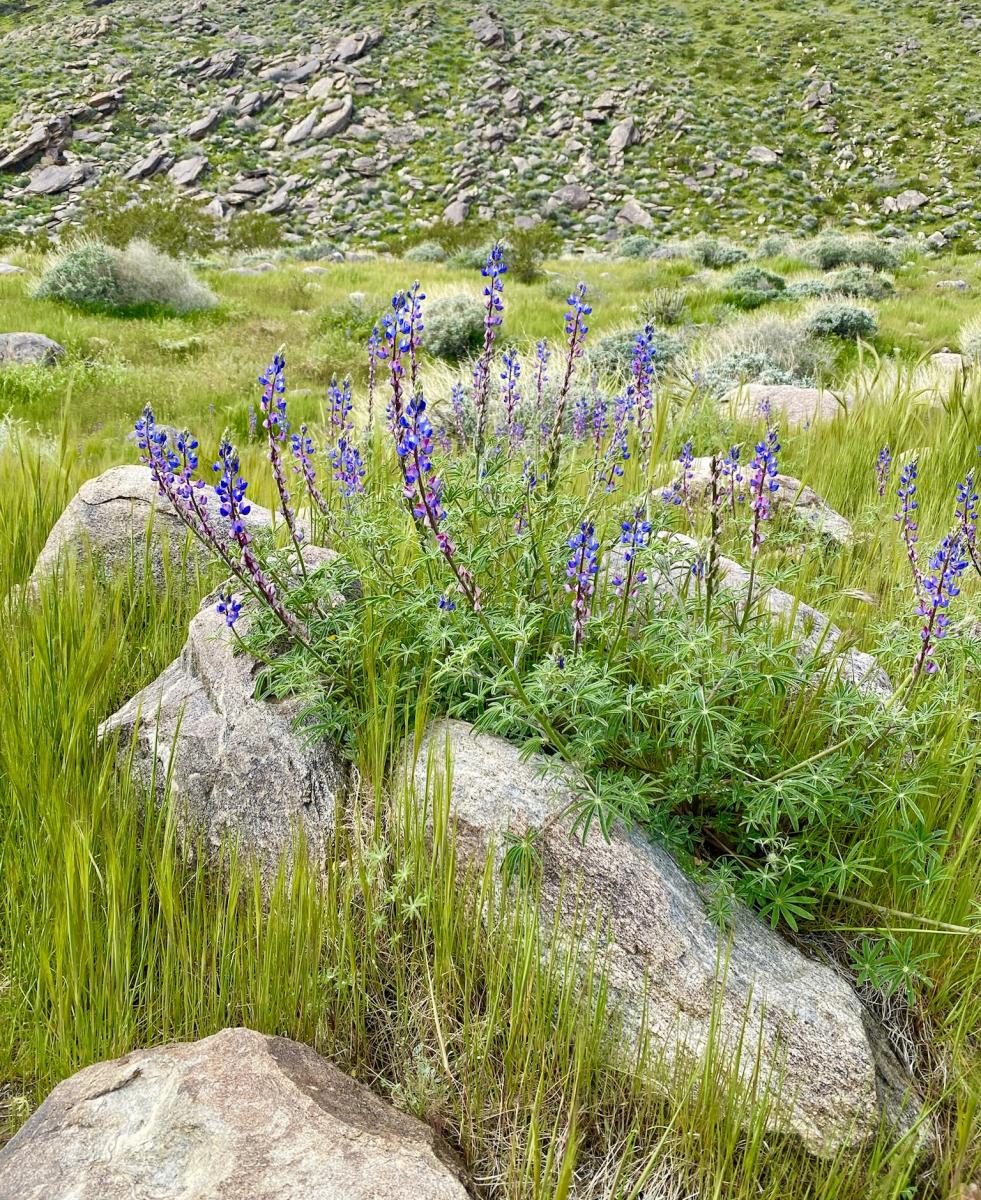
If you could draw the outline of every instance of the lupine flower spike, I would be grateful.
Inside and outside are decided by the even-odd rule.
[[[581,281],[568,299],[569,307],[566,313],[565,326],[567,345],[565,368],[556,403],[549,443],[546,471],[548,489],[554,488],[561,452],[562,428],[569,391],[577,363],[584,353],[585,341],[588,330],[586,319],[591,313],[591,307],[586,301],[587,285]]]
[[[962,545],[977,573],[981,575],[981,556],[978,549],[977,540],[978,506],[978,494],[975,487],[973,471],[957,486],[957,494],[956,515],[961,536]]]
[[[425,414],[426,404],[422,394],[418,392],[410,401],[401,419],[398,453],[403,462],[404,494],[420,527],[428,529],[456,578],[459,589],[466,597],[474,611],[479,611],[481,606],[481,593],[472,575],[458,560],[455,547],[444,527],[447,516],[441,504],[442,482],[432,462],[433,432],[431,424]],[[440,603],[441,608],[450,608],[450,603]]]
[[[883,446],[878,454],[875,470],[878,496],[881,498],[885,496],[891,471],[892,459],[888,446]]]
[[[778,490],[779,484],[776,478],[778,471],[778,455],[780,448],[776,430],[770,427],[763,441],[756,444],[756,453],[750,465],[751,474],[749,490],[752,515],[750,531],[751,535],[751,557],[755,558],[764,539],[762,529],[763,523],[771,518],[771,498]]]
[[[949,623],[947,612],[950,603],[959,593],[959,579],[969,562],[963,550],[960,531],[955,531],[945,537],[931,559],[929,564],[931,573],[922,577],[923,593],[916,612],[925,620],[920,632],[921,648],[914,667],[913,682],[920,676],[921,672],[932,673],[938,669],[934,656],[937,642],[946,636]]]
[[[901,536],[907,551],[907,556],[910,563],[915,595],[919,597],[923,590],[923,575],[919,564],[918,549],[918,524],[914,517],[918,507],[918,502],[916,498],[918,465],[917,460],[913,459],[904,466],[901,472],[897,494],[901,506],[893,518],[901,524]]]
[[[278,353],[258,380],[264,386],[260,402],[263,427],[266,431],[268,455],[280,501],[280,507],[296,550],[301,571],[305,574],[305,566],[301,546],[303,535],[297,524],[286,482],[282,454],[289,432],[289,424],[286,413],[285,357]]]
[[[479,468],[483,454],[489,399],[491,357],[497,330],[503,319],[503,277],[507,270],[501,243],[496,243],[489,253],[481,273],[486,281],[483,291],[485,300],[484,339],[482,350],[474,369],[474,390],[473,397],[476,422],[476,450]]]
[[[693,460],[693,442],[689,440],[684,443],[678,459],[681,469],[679,477],[675,479],[671,486],[663,490],[662,495],[663,502],[678,506],[683,506],[690,529],[694,529],[694,514],[692,502]]]
[[[574,648],[578,651],[583,643],[586,624],[590,614],[595,587],[595,577],[598,571],[599,542],[594,535],[594,527],[591,522],[583,521],[578,532],[569,539],[568,546],[573,552],[567,564],[567,577],[566,590],[572,594],[573,634]]]

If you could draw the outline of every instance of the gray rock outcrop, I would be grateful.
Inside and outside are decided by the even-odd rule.
[[[50,365],[56,362],[64,356],[65,350],[60,344],[44,335],[28,332],[0,333],[0,366]]]
[[[240,1028],[226,1030],[202,1040],[134,1051],[116,1060],[92,1065],[59,1084],[0,1154],[0,1197],[26,1200],[160,1200],[164,1197],[211,1197],[232,1200],[468,1200],[461,1169],[451,1152],[427,1125],[398,1111],[304,1045]]]
[[[31,578],[32,584],[53,572],[62,558],[92,552],[108,571],[126,569],[132,561],[139,571],[149,548],[151,570],[156,580],[162,584],[167,571],[180,571],[204,555],[168,501],[160,495],[146,467],[138,465],[112,467],[99,476],[83,483],[52,529],[38,557]],[[270,528],[273,514],[254,503],[246,520],[251,530]],[[220,522],[216,509],[211,515]]]
[[[254,699],[259,664],[240,648],[211,598],[191,621],[186,644],[177,659],[100,727],[100,738],[119,736],[120,763],[129,763],[139,784],[162,795],[169,779],[170,795],[182,831],[203,836],[208,852],[215,855],[232,844],[257,861],[267,879],[290,855],[301,830],[312,862],[322,861],[328,836],[333,832],[338,802],[347,785],[347,769],[336,748],[322,740],[311,740],[298,723],[306,703],[297,699]],[[244,610],[237,627],[244,632],[249,622]]]
[[[909,1125],[913,1110],[905,1095],[912,1087],[850,985],[829,967],[809,960],[745,910],[736,911],[728,944],[708,917],[697,889],[668,854],[639,834],[615,829],[607,842],[595,825],[585,844],[570,832],[570,817],[559,815],[575,797],[559,776],[544,777],[541,759],[524,759],[517,747],[459,721],[441,721],[428,729],[411,775],[418,796],[442,771],[448,742],[453,767],[448,816],[456,825],[457,853],[480,863],[492,844],[501,858],[503,834],[537,830],[541,881],[541,929],[578,942],[587,959],[593,930],[599,930],[599,953],[611,999],[621,1007],[631,1037],[645,1029],[656,1055],[662,1046],[668,1063],[680,1056],[700,1057],[716,1035],[715,1050],[731,1052],[741,1042],[745,1051],[735,1070],[748,1083],[760,1052],[760,1079],[782,1084],[779,1104],[771,1113],[772,1124],[791,1129],[812,1152],[824,1154],[855,1147],[874,1134],[883,1115],[902,1126]]]

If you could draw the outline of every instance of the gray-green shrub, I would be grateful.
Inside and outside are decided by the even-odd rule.
[[[818,236],[809,243],[805,250],[806,260],[813,262],[824,271],[847,265],[861,266],[865,265],[877,270],[894,270],[899,264],[899,256],[888,246],[872,237],[848,238],[841,234],[830,232]]]
[[[448,257],[446,249],[439,243],[434,241],[423,241],[411,247],[405,251],[404,258],[407,261],[425,263],[444,263]]]
[[[470,292],[433,299],[427,306],[422,342],[424,348],[433,355],[449,360],[457,360],[466,356],[481,345],[484,333],[484,304]]]
[[[101,242],[87,242],[70,249],[53,260],[46,268],[35,290],[36,298],[54,300],[83,308],[112,308],[118,304],[119,293],[115,270],[115,251]]]
[[[212,292],[195,278],[187,266],[163,253],[146,241],[135,240],[122,250],[97,242],[84,243],[62,253],[48,265],[35,291],[36,297],[56,300],[82,308],[117,311],[153,305],[179,314],[212,308],[218,302]]]
[[[850,340],[874,337],[879,327],[875,313],[864,307],[842,303],[830,303],[819,306],[807,318],[807,330],[811,335],[819,337],[836,337]]]
[[[758,266],[750,265],[737,269],[727,283],[726,300],[740,309],[754,309],[781,297],[786,288],[786,282],[783,277]]]
[[[654,239],[642,234],[631,234],[621,239],[616,248],[618,256],[622,258],[644,260],[649,259],[653,256],[656,246]]]
[[[629,372],[639,328],[630,328],[615,331],[599,339],[588,354],[589,367],[605,375],[623,377]],[[677,358],[685,348],[685,341],[676,334],[655,328],[653,340],[656,352],[654,361],[656,369],[666,367]]]
[[[691,244],[691,253],[697,263],[708,268],[716,269],[734,265],[747,259],[748,255],[745,249],[726,240],[707,236],[702,236],[695,239]]]

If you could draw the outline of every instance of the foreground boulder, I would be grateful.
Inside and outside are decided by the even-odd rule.
[[[639,834],[616,829],[607,842],[595,825],[585,844],[571,835],[569,818],[559,815],[574,797],[560,779],[543,777],[541,758],[524,759],[516,747],[492,735],[478,734],[465,722],[445,720],[427,729],[413,768],[413,786],[420,797],[442,768],[448,743],[452,767],[448,815],[456,824],[458,854],[481,863],[492,845],[501,854],[503,835],[537,829],[541,869],[541,928],[578,940],[587,959],[592,932],[598,929],[610,996],[622,1009],[631,1038],[646,1028],[655,1057],[662,1049],[667,1062],[703,1054],[717,1032],[716,1046],[731,1053],[739,1043],[746,1049],[735,1069],[747,1084],[753,1082],[759,1048],[758,1086],[783,1083],[771,1123],[791,1129],[812,1152],[823,1154],[856,1147],[875,1132],[882,1117],[904,1130],[912,1123],[917,1105],[906,1103],[910,1082],[851,986],[827,966],[810,961],[743,908],[735,914],[727,953],[726,938],[709,919],[696,888],[665,851]]]
[[[178,658],[154,681],[100,726],[100,738],[119,735],[121,763],[130,763],[140,784],[162,796],[169,780],[170,794],[182,830],[203,836],[208,852],[215,853],[233,843],[257,860],[267,877],[290,852],[301,830],[312,859],[322,861],[328,837],[334,828],[337,803],[347,784],[346,766],[335,748],[321,740],[311,740],[298,725],[305,703],[297,699],[254,699],[256,678],[262,665],[245,653],[237,652],[237,639],[211,601],[206,603],[190,623],[188,639]],[[236,627],[244,633],[249,619],[245,610]]]
[[[302,1044],[244,1029],[229,1029],[200,1041],[135,1051],[115,1060],[90,1066],[58,1085],[0,1155],[0,1196],[25,1200],[196,1200],[430,1200],[467,1200],[459,1166],[448,1149],[425,1124],[396,1110]]]
[[[774,477],[779,486],[778,491],[772,495],[771,501],[776,508],[789,508],[795,517],[810,528],[818,536],[838,545],[844,545],[852,541],[853,531],[850,522],[833,508],[815,491],[797,478],[779,473]],[[692,462],[690,482],[693,498],[703,503],[711,496],[711,456],[695,458]],[[748,483],[751,473],[748,458],[746,463],[741,464],[742,484],[737,486],[737,495],[748,496],[749,488]],[[726,481],[721,479],[719,487],[725,492]],[[680,487],[682,482],[680,476],[673,486]]]
[[[728,405],[732,417],[754,419],[769,410],[774,420],[789,428],[808,427],[816,422],[832,419],[845,411],[839,399],[827,390],[817,388],[751,383],[732,390],[723,397],[722,403]]]
[[[179,571],[199,562],[208,561],[208,556],[182,523],[168,500],[161,496],[146,467],[139,465],[125,465],[111,468],[99,476],[83,483],[54,526],[37,560],[30,580],[34,584],[52,573],[63,558],[92,552],[109,572],[124,569],[132,562],[141,570],[145,555],[149,550],[151,569],[156,582],[162,583],[169,569]],[[259,505],[253,504],[246,523],[252,531],[272,527],[272,513]],[[223,524],[212,501],[213,517],[217,525]]]
[[[52,365],[64,356],[65,350],[59,343],[41,334],[25,332],[0,333],[0,366]]]

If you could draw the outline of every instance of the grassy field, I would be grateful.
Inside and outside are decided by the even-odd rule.
[[[466,698],[418,667],[428,651],[410,617],[384,609],[384,586],[354,528],[339,543],[384,617],[342,628],[376,685],[350,706],[367,803],[336,839],[325,887],[301,869],[265,899],[247,865],[231,859],[221,876],[184,861],[168,811],[144,808],[95,735],[98,724],[173,659],[210,578],[157,591],[139,571],[106,583],[86,563],[8,604],[0,666],[0,1131],[13,1132],[56,1081],[87,1063],[164,1039],[200,1037],[234,1023],[300,1038],[444,1132],[491,1197],[560,1197],[878,1198],[953,1197],[979,1178],[981,798],[977,783],[981,642],[953,635],[942,644],[937,675],[909,687],[919,634],[904,547],[893,519],[895,475],[886,498],[877,496],[873,466],[881,446],[920,459],[920,538],[925,551],[950,528],[956,483],[976,467],[981,439],[981,371],[941,380],[921,363],[930,352],[957,345],[963,324],[976,314],[981,260],[913,258],[895,272],[896,293],[876,303],[880,329],[870,346],[840,345],[828,381],[852,408],[832,423],[781,433],[780,470],[801,478],[853,523],[856,538],[844,549],[803,541],[794,526],[777,521],[760,554],[760,575],[827,613],[861,649],[874,652],[900,690],[889,741],[868,764],[848,721],[882,721],[871,709],[827,708],[827,695],[798,705],[767,696],[768,631],[760,629],[741,645],[763,663],[728,708],[742,732],[768,730],[786,763],[806,763],[843,730],[848,749],[835,765],[842,788],[858,779],[876,800],[865,817],[830,831],[864,867],[845,887],[824,887],[799,929],[804,940],[859,946],[867,935],[891,947],[885,979],[865,991],[900,1041],[938,1127],[932,1162],[883,1140],[864,1157],[818,1162],[767,1130],[760,1098],[722,1095],[715,1061],[693,1076],[666,1077],[651,1046],[644,1062],[614,1065],[617,1030],[601,988],[580,989],[575,965],[555,957],[539,967],[534,905],[518,903],[479,919],[494,893],[492,867],[462,883],[446,838],[431,853],[415,807],[391,768],[403,738],[446,709],[473,716]],[[220,299],[216,310],[192,317],[86,313],[29,297],[37,260],[23,257],[26,275],[0,277],[4,327],[47,333],[68,350],[59,366],[0,370],[0,596],[24,582],[51,526],[80,481],[138,454],[125,437],[146,402],[164,423],[192,426],[209,456],[225,429],[239,442],[251,495],[271,506],[275,494],[248,426],[259,370],[281,344],[289,355],[291,420],[321,426],[323,389],[333,375],[353,374],[362,416],[365,366],[358,311],[380,311],[393,290],[421,275],[429,299],[481,287],[476,273],[386,259],[331,265],[315,276],[288,262],[258,276],[203,272]],[[594,301],[589,340],[639,325],[641,308],[657,290],[685,288],[690,354],[658,389],[656,443],[649,465],[636,452],[626,467],[622,497],[669,480],[684,440],[700,455],[761,437],[760,420],[734,421],[691,383],[689,366],[739,315],[726,305],[728,272],[698,270],[690,261],[630,262],[552,261],[544,281],[506,284],[506,336],[523,350],[561,334],[566,285],[584,278]],[[558,514],[571,522],[588,490],[588,449],[569,460]],[[396,474],[380,432],[373,451],[380,492],[365,529],[378,527]],[[646,683],[687,688],[684,665],[651,647]],[[424,579],[408,520],[390,546],[407,578]],[[432,400],[467,370],[426,359],[421,377]],[[981,617],[978,579],[965,575],[950,618]],[[492,582],[488,546],[482,559],[491,614],[508,603],[505,583]],[[730,631],[713,624],[707,661],[723,670]],[[685,620],[654,630],[705,647],[702,627]],[[597,528],[616,528],[621,497],[596,500]],[[792,279],[814,273],[789,257],[763,263]],[[726,532],[725,552],[746,559],[743,528]],[[370,798],[389,795],[395,817],[383,823]],[[683,529],[682,513],[665,505],[659,525]],[[765,311],[792,316],[801,306],[780,300]],[[939,279],[964,279],[967,291],[937,290]]]

